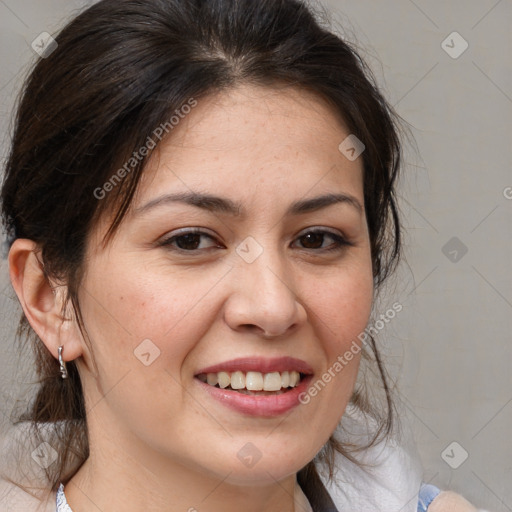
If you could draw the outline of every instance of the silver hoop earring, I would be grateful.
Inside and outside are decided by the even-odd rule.
[[[59,346],[58,351],[58,356],[60,367],[61,377],[65,380],[68,376],[66,365],[66,363],[62,358],[62,352],[63,346]]]

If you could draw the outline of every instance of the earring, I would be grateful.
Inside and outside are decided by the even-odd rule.
[[[59,346],[58,351],[58,357],[60,366],[60,370],[62,379],[66,379],[68,376],[66,365],[66,363],[62,358],[62,352],[63,346]]]

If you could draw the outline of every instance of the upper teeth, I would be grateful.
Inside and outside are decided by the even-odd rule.
[[[272,372],[263,374],[259,372],[250,371],[246,373],[241,371],[237,371],[230,373],[221,371],[217,373],[210,373],[206,374],[206,381],[209,385],[214,386],[218,384],[220,388],[225,388],[229,386],[233,389],[245,389],[253,391],[278,391],[282,388],[294,387],[297,386],[300,380],[300,373],[296,371]],[[201,380],[205,381],[204,376]]]

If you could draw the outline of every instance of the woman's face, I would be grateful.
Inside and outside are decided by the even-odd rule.
[[[336,428],[353,391],[359,363],[359,354],[341,368],[335,364],[367,326],[373,295],[372,265],[363,198],[362,158],[350,161],[337,147],[350,134],[322,101],[303,91],[244,86],[203,100],[175,127],[148,166],[129,213],[106,250],[99,245],[111,219],[103,219],[89,238],[80,303],[98,373],[92,370],[91,353],[85,346],[79,368],[86,396],[91,439],[123,451],[150,468],[177,467],[237,483],[264,483],[292,475],[313,458]],[[304,375],[296,388],[286,387],[294,377],[295,371]],[[311,201],[325,195],[340,195],[339,201]],[[308,388],[324,377],[316,392],[306,395]],[[262,381],[268,391],[246,391],[244,386],[257,389]],[[194,200],[172,200],[174,194],[189,198],[196,193]],[[218,198],[197,199],[201,194]]]

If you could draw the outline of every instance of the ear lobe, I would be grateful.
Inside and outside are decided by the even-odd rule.
[[[9,273],[11,281],[27,319],[34,330],[55,358],[58,358],[58,347],[63,345],[63,359],[68,361],[80,356],[82,352],[81,346],[74,320],[63,316],[64,292],[63,287],[54,287],[44,273],[43,266],[38,257],[39,249],[36,243],[27,239],[16,239],[9,252]]]

